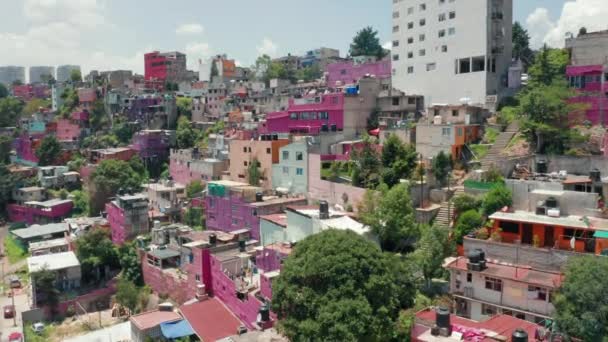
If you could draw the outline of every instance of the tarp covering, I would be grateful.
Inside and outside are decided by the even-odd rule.
[[[174,339],[189,336],[194,334],[194,332],[188,321],[184,320],[177,320],[179,321],[167,322],[161,323],[160,325],[163,336],[168,339]]]
[[[603,238],[608,239],[608,231],[597,231],[594,233],[594,237],[597,238]]]

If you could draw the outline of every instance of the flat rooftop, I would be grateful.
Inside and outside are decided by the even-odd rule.
[[[43,191],[46,189],[42,187],[38,187],[34,186],[33,187],[29,187],[19,188],[18,191],[28,192]]]
[[[489,219],[495,220],[527,223],[549,225],[560,226],[585,230],[598,231],[608,231],[608,220],[600,218],[591,217],[587,217],[590,224],[589,225],[585,223],[584,217],[571,215],[572,216],[556,217],[551,217],[543,215],[538,215],[532,212],[524,211],[516,211],[514,212],[497,212],[491,215]]]
[[[307,199],[304,197],[289,198],[287,197],[278,197],[274,196],[269,199],[265,199],[261,202],[254,202],[250,203],[251,206],[256,207],[260,207],[281,204],[295,204],[299,202],[305,201]]]
[[[285,228],[286,226],[287,228],[287,215],[285,214],[273,214],[269,215],[266,215],[260,216],[260,219],[268,221]]]
[[[153,328],[165,322],[170,322],[183,319],[177,312],[171,311],[165,311],[156,310],[132,316],[129,318],[130,322],[136,326],[140,330],[145,330]]]
[[[57,270],[80,266],[80,263],[73,251],[66,252],[30,257],[27,259],[28,269],[30,273],[38,272],[44,269],[47,269],[52,271]]]
[[[33,225],[27,228],[19,229],[11,231],[11,233],[21,239],[29,239],[37,237],[42,237],[47,235],[51,235],[69,231],[69,225],[66,223],[53,223],[55,224],[39,225]]]
[[[56,247],[61,246],[68,245],[68,242],[66,238],[58,238],[60,239],[44,240],[46,241],[34,242],[30,243],[29,246],[30,251],[33,251],[41,249]]]
[[[33,206],[50,207],[60,205],[68,203],[72,203],[72,200],[66,199],[65,200],[59,199],[53,199],[46,201],[42,202],[36,201],[29,201],[24,203],[27,205]]]

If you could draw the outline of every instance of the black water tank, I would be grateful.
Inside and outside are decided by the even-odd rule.
[[[545,206],[548,208],[558,208],[558,203],[557,199],[553,197],[548,197],[545,202]]]
[[[547,162],[544,160],[540,160],[536,162],[536,171],[537,173],[546,174],[547,172]]]
[[[257,192],[255,198],[256,202],[263,202],[263,193],[259,192]]]
[[[522,329],[517,329],[513,332],[511,341],[514,342],[528,342],[528,335],[526,331]]]
[[[590,176],[591,180],[597,182],[601,181],[601,171],[596,168],[590,171]]]
[[[476,248],[475,250],[471,250],[467,255],[468,260],[469,258],[469,263],[478,263],[480,260],[480,255],[478,250]]]
[[[270,321],[270,312],[269,308],[267,304],[264,304],[260,307],[259,312],[261,317],[261,321],[263,322],[267,322]]]
[[[476,249],[477,252],[479,256],[479,261],[485,261],[485,252],[481,249]]]
[[[209,237],[209,242],[213,247],[217,242],[217,238],[216,234],[210,234]]]
[[[320,201],[319,204],[319,217],[322,219],[328,219],[329,217],[329,206],[327,201]]]
[[[436,311],[436,324],[440,329],[443,328],[451,328],[450,319],[450,313],[448,309],[444,307],[438,307]]]

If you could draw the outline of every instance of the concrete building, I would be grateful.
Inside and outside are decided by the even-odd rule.
[[[565,40],[565,48],[569,51],[570,57],[570,65],[575,66],[602,65],[608,64],[608,30],[602,30],[604,31],[589,32],[584,34],[572,35]]]
[[[46,189],[42,187],[37,187],[26,187],[13,190],[12,195],[12,199],[18,204],[22,204],[26,202],[33,201],[41,201],[45,199],[46,195]]]
[[[10,232],[17,240],[21,242],[24,247],[29,247],[30,244],[38,242],[51,240],[60,238],[64,238],[70,234],[70,228],[68,224],[64,223],[55,223],[42,225],[35,224],[27,228],[17,229]]]
[[[40,167],[38,170],[38,180],[41,186],[45,188],[53,188],[62,187],[67,185],[76,184],[79,182],[79,174],[76,172],[71,172],[67,166],[47,166],[45,167]]]
[[[279,149],[284,146],[289,144],[289,140],[283,139],[272,140],[275,138],[268,135],[263,135],[257,140],[232,140],[230,143],[230,152],[229,156],[230,164],[229,169],[230,175],[230,179],[236,182],[249,182],[248,170],[251,164],[257,160],[260,177],[259,185],[265,189],[272,189],[272,165],[279,162]]]
[[[170,153],[170,160],[169,171],[174,181],[183,185],[187,185],[196,180],[200,181],[204,183],[214,180],[219,180],[224,172],[228,169],[228,161],[211,158],[204,158],[197,148],[181,150],[172,149]]]
[[[408,94],[422,94],[427,105],[435,103],[458,104],[461,100],[491,108],[495,107],[507,85],[507,79],[512,53],[512,44],[513,0],[431,1],[404,0],[393,2],[392,20],[393,24],[392,54],[393,82],[394,87]]]
[[[308,143],[306,138],[300,141],[294,142],[288,145],[281,147],[279,151],[279,162],[272,165],[272,185],[273,189],[284,193],[301,194],[306,194],[308,190]]]
[[[7,208],[9,220],[12,222],[24,222],[30,225],[33,224],[43,224],[55,222],[60,222],[65,218],[70,216],[73,206],[72,200],[51,199],[43,202],[33,201],[24,202],[23,204],[9,204]]]
[[[125,88],[127,81],[133,77],[133,72],[130,70],[114,70],[110,71],[100,72],[100,76],[106,79],[109,85],[114,89],[118,89]]]
[[[2,83],[6,86],[12,85],[14,81],[19,81],[23,84],[27,83],[26,82],[25,75],[25,68],[20,66],[0,66],[0,83]]]
[[[145,234],[149,232],[148,210],[148,197],[142,194],[132,195],[121,195],[119,194],[116,199],[106,204],[105,208],[111,231],[112,241],[116,244],[122,244],[133,239],[139,235]]]
[[[39,83],[35,84],[30,84],[16,85],[12,86],[12,90],[13,96],[21,99],[25,101],[28,101],[34,98],[43,99],[48,98],[50,94],[49,88],[46,83],[42,84]]]
[[[169,131],[159,130],[143,130],[136,133],[133,138],[130,148],[134,149],[142,160],[149,165],[160,165],[168,159],[171,142],[173,133]]]
[[[51,91],[52,109],[54,112],[58,111],[61,106],[62,106],[64,101],[62,97],[63,93],[65,92],[66,86],[65,84],[57,83],[56,83],[52,85]]]
[[[39,303],[44,302],[45,298],[40,295],[36,284],[35,279],[32,275],[42,270],[48,270],[56,274],[55,286],[61,291],[68,291],[80,288],[81,276],[81,268],[80,263],[74,252],[69,251],[60,253],[29,257],[27,261],[32,291],[32,306],[37,307]]]
[[[288,205],[303,205],[307,203],[306,199],[302,197],[291,197],[263,196],[261,188],[242,183],[229,181],[214,181],[208,183],[204,206],[206,215],[206,224],[209,229],[227,232],[231,232],[243,230],[248,231],[252,239],[259,240],[260,236],[260,216],[283,212]]]
[[[136,150],[126,147],[119,147],[117,148],[111,148],[92,150],[89,153],[89,159],[91,163],[97,164],[105,160],[116,160],[129,161],[136,154]]]
[[[406,121],[416,121],[424,110],[424,97],[417,95],[408,95],[403,92],[396,89],[389,89],[387,90],[382,90],[378,96],[377,101],[377,106],[379,110],[378,116],[380,127],[395,127],[400,123]]]
[[[555,308],[552,302],[555,293],[562,283],[562,275],[558,272],[550,272],[532,269],[528,266],[502,263],[481,259],[486,262],[479,263],[471,254],[469,258],[459,257],[447,263],[446,267],[450,273],[450,293],[456,298],[456,315],[475,320],[483,320],[499,314],[509,315],[524,320],[539,323],[552,318]]]
[[[332,63],[327,65],[325,69],[327,76],[327,86],[331,88],[344,86],[347,85],[357,84],[360,79],[370,75],[381,79],[386,79],[391,77],[391,63],[390,59],[376,61],[376,60],[360,63],[354,60]]]
[[[171,308],[167,307],[167,308],[162,307],[157,310],[150,311],[131,316],[129,318],[131,329],[131,335],[130,337],[133,342],[144,342],[148,340],[163,338],[163,334],[160,326],[164,323],[180,321],[182,318],[180,314],[176,312]]]
[[[340,59],[340,51],[337,49],[322,47],[317,49],[307,51],[301,58],[300,66],[306,68],[306,67],[317,66],[321,70],[325,70],[327,65]]]
[[[51,66],[30,66],[29,69],[29,83],[31,84],[40,83],[44,83],[48,82],[49,78],[55,78],[55,67]]]
[[[57,74],[56,81],[59,82],[66,82],[70,81],[71,74],[73,70],[81,71],[81,70],[80,66],[76,65],[61,65],[57,67]]]
[[[146,94],[142,95],[137,95],[130,97],[124,99],[122,106],[129,121],[139,123],[148,129],[164,129],[175,128],[177,121],[177,109],[175,97],[170,95]]]
[[[176,183],[172,180],[166,180],[159,183],[149,184],[145,185],[149,202],[149,209],[154,212],[155,216],[158,215],[172,217],[180,212],[186,197],[185,185]]]
[[[148,53],[144,55],[145,68],[145,81],[156,81],[178,83],[187,79],[186,55],[177,51],[161,53],[158,51]]]

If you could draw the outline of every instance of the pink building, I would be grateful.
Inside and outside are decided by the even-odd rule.
[[[289,140],[285,139],[278,140],[278,136],[262,135],[259,140],[232,140],[230,143],[230,149],[229,156],[230,164],[229,171],[231,180],[237,182],[248,182],[248,169],[255,159],[258,163],[258,169],[260,173],[260,186],[266,189],[272,189],[272,165],[279,163],[279,152],[280,148],[289,144]]]
[[[567,66],[566,73],[571,87],[576,89],[577,95],[568,102],[576,104],[582,104],[585,115],[583,117],[572,115],[570,120],[577,121],[588,121],[595,125],[605,124],[608,123],[607,110],[608,112],[608,100],[604,94],[608,89],[608,85],[604,83],[604,78],[605,68],[601,65],[588,65],[584,66]]]
[[[250,232],[251,238],[259,241],[260,237],[260,216],[283,212],[286,207],[292,205],[303,205],[307,204],[307,200],[302,197],[289,198],[269,197],[263,197],[261,188],[250,186],[248,184],[229,181],[216,181],[208,183],[205,201],[206,224],[208,229],[229,232],[239,231],[245,229]]]
[[[33,135],[23,134],[18,137],[14,139],[13,143],[16,153],[16,162],[28,165],[33,166],[37,165],[38,161],[38,157],[36,156],[35,152],[40,143],[41,139],[41,135]]]
[[[170,153],[170,157],[169,172],[175,182],[186,185],[196,180],[204,182],[220,179],[224,171],[228,168],[227,161],[209,158],[203,158],[196,147],[195,149],[187,149],[181,150],[173,149]]]
[[[43,84],[34,84],[36,85],[29,84],[24,85],[16,85],[12,87],[13,95],[24,100],[28,101],[34,98],[45,98],[49,96],[49,89],[47,85]]]
[[[134,135],[131,147],[139,154],[142,159],[153,159],[162,161],[167,159],[169,155],[169,149],[171,137],[168,132],[161,130],[143,130],[138,132]]]
[[[97,164],[105,160],[116,160],[129,161],[136,153],[135,149],[124,147],[117,148],[111,148],[103,149],[91,150],[89,156],[89,160],[93,163]]]
[[[327,65],[326,70],[328,74],[327,79],[327,86],[332,87],[352,84],[356,84],[361,79],[367,75],[372,75],[378,78],[391,78],[391,62],[389,59],[370,63],[357,64],[353,61],[339,62]]]
[[[33,201],[24,203],[23,205],[15,204],[9,204],[7,208],[10,222],[24,222],[29,225],[36,224],[42,224],[55,222],[59,222],[63,219],[69,216],[73,207],[73,202],[70,200],[64,200],[55,199],[42,202]]]
[[[85,109],[91,109],[93,104],[97,99],[97,93],[95,89],[91,88],[81,88],[79,89],[78,90],[78,94],[80,105]]]
[[[61,119],[57,121],[57,125],[56,138],[60,141],[76,141],[80,139],[81,133],[81,129],[79,125],[70,120],[66,119]]]
[[[148,216],[148,201],[146,196],[142,195],[119,195],[115,200],[106,204],[105,208],[107,213],[107,217],[111,230],[112,241],[116,244],[121,244],[132,239],[141,234],[145,234],[149,231]]]

